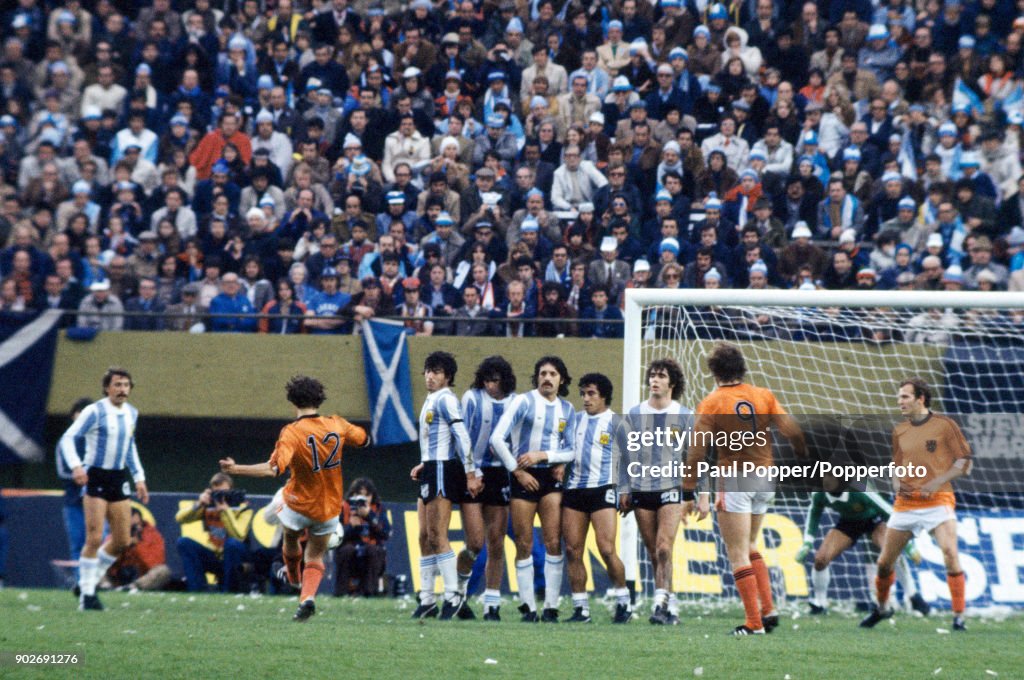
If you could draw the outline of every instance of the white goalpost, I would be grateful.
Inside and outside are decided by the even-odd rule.
[[[934,408],[959,420],[977,459],[971,476],[957,483],[958,515],[970,606],[1024,606],[1024,584],[1019,567],[1024,561],[1019,545],[1024,530],[1024,501],[1021,494],[1024,464],[1024,293],[705,289],[632,289],[626,291],[622,396],[622,413],[646,398],[645,369],[652,360],[668,356],[682,364],[686,383],[682,403],[692,408],[714,387],[705,360],[715,341],[724,340],[740,345],[747,361],[749,383],[771,389],[785,408],[808,430],[813,457],[842,461],[849,458],[886,464],[891,457],[890,430],[900,417],[895,401],[899,379],[922,376],[938,394]],[[801,545],[810,492],[806,488],[782,487],[766,519],[762,552],[773,574],[773,586],[781,599],[808,595],[810,562],[799,563],[793,558]],[[735,596],[722,545],[709,523],[681,528],[675,555],[673,587],[683,602],[721,602]],[[865,537],[833,564],[831,599],[846,606],[868,601],[871,590],[865,566],[874,560]],[[934,606],[949,606],[940,551],[927,535],[917,541],[924,561],[914,569],[916,584],[924,598]],[[653,588],[650,565],[631,516],[622,522],[621,549],[628,576],[649,593]],[[868,480],[868,485],[892,500],[887,480]],[[835,519],[827,510],[816,538],[818,542]],[[782,463],[792,460],[791,452],[776,442],[776,456]]]

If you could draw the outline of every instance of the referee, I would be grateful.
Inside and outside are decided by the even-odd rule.
[[[134,480],[138,497],[144,504],[148,502],[148,492],[134,437],[138,411],[127,402],[133,386],[131,375],[124,368],[110,367],[103,376],[102,385],[106,397],[85,407],[59,441],[58,452],[66,468],[71,469],[73,481],[83,489],[86,538],[79,560],[80,610],[102,610],[103,606],[96,595],[96,585],[104,573],[130,544],[130,486],[126,474],[126,469]],[[101,545],[105,520],[110,525],[110,534],[106,543]]]

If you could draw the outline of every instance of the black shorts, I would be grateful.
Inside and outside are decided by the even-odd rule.
[[[491,506],[508,506],[510,501],[510,475],[505,467],[483,467],[483,491],[474,498],[469,495],[468,490],[460,503],[467,504],[481,504]]]
[[[85,495],[100,498],[110,503],[128,500],[131,494],[131,489],[126,470],[111,470],[99,468],[88,468],[88,480],[85,491]]]
[[[454,503],[458,503],[466,494],[466,476],[462,461],[453,459],[444,461],[425,461],[420,480],[420,497],[424,503],[428,503],[435,498],[443,497]]]
[[[563,489],[563,483],[555,480],[550,467],[533,467],[525,470],[539,482],[539,489],[535,491],[529,491],[519,483],[515,476],[511,475],[511,498],[537,502],[543,497],[552,493],[561,493]]]
[[[681,503],[681,490],[677,488],[658,491],[636,491],[631,493],[631,504],[634,509],[642,509],[656,512],[662,507],[666,505],[677,504]]]
[[[567,489],[563,492],[562,501],[562,507],[589,514],[606,509],[616,509],[618,499],[614,485],[606,485],[601,487],[591,488]]]
[[[850,538],[852,543],[856,543],[861,536],[865,535],[869,536],[874,532],[878,525],[884,522],[883,516],[877,515],[870,519],[850,520],[846,520],[842,519],[835,524],[834,528],[843,533]]]

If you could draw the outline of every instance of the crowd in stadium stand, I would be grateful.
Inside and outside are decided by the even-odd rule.
[[[66,325],[108,330],[190,330],[194,332],[351,333],[366,317],[406,316],[410,334],[622,336],[622,292],[630,287],[1024,290],[1024,178],[1020,162],[1024,111],[1024,2],[1007,0],[840,0],[809,2],[666,0],[414,0],[408,5],[391,0],[152,0],[152,4],[108,0],[16,0],[1,15],[0,81],[0,310],[64,309]]]

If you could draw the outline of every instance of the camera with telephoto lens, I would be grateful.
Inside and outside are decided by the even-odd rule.
[[[364,495],[354,495],[349,497],[348,501],[350,506],[353,511],[356,511],[366,506],[369,502],[370,498]]]
[[[223,489],[211,492],[211,504],[216,505],[224,503],[232,507],[239,506],[246,501],[246,491],[242,489]]]

